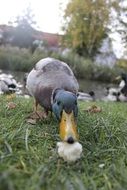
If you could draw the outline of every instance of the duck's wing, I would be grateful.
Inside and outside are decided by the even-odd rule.
[[[49,102],[51,98],[52,91],[57,88],[63,88],[63,89],[77,93],[79,88],[78,82],[77,81],[72,71],[69,66],[65,63],[55,59],[51,58],[46,58],[41,60],[35,65],[35,66],[29,74],[27,80],[27,87],[31,95],[33,95],[35,98],[40,99],[39,102],[45,101]]]
[[[53,89],[56,88],[67,88],[67,90],[73,91],[77,92],[79,87],[77,80],[74,75],[72,71],[69,66],[65,63],[55,59],[51,58],[47,58],[40,60],[35,66],[29,74],[27,80],[27,87],[30,91],[33,96],[36,91],[36,88],[39,86],[43,88],[44,87],[52,87]]]

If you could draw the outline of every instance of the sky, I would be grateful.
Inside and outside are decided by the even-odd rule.
[[[63,11],[68,1],[69,0],[0,0],[0,24],[8,24],[8,21],[13,21],[16,16],[21,15],[24,9],[25,10],[29,4],[31,8],[33,13],[35,16],[34,20],[37,22],[37,27],[38,29],[44,31],[42,32],[57,33],[61,33],[62,19],[62,14],[60,7],[62,6]]]
[[[61,10],[61,6],[63,11],[69,1],[70,0],[0,0],[0,24],[8,24],[9,21],[14,21],[17,16],[22,14],[29,4],[35,16],[34,20],[36,21],[37,25],[36,29],[40,30],[44,32],[55,33],[62,33],[61,27],[62,25],[63,13]],[[115,54],[117,54],[117,57],[121,57],[123,53],[123,49],[120,36],[117,34],[113,33],[112,39],[113,37],[114,39],[113,44]]]

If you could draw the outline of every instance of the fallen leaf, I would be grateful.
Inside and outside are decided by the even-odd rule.
[[[30,114],[27,118],[30,119],[34,119],[32,120],[36,119],[39,119],[39,116],[35,113],[37,112],[34,112]]]
[[[9,102],[9,104],[8,102],[6,106],[7,108],[8,109],[15,109],[17,106],[18,105],[13,102]]]
[[[28,117],[28,118],[33,119],[43,119],[47,118],[47,114],[45,112],[38,111],[31,113]]]
[[[27,123],[29,123],[35,125],[37,121],[38,120],[42,119],[46,119],[47,118],[47,114],[45,112],[37,111],[32,113],[27,117],[27,121],[26,119]]]
[[[91,106],[90,106],[86,109],[84,111],[92,113],[95,113],[102,112],[102,110],[99,106],[93,105]]]
[[[36,111],[36,113],[40,119],[46,119],[47,117],[47,116],[46,112],[38,111]]]
[[[34,125],[36,124],[36,119],[33,119],[29,118],[28,120],[27,118],[27,123]]]

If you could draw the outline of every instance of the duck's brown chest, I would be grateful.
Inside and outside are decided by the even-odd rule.
[[[43,107],[48,111],[51,111],[52,110],[51,101],[51,97],[53,89],[50,87],[45,87],[41,88],[37,87],[35,94],[36,101]]]

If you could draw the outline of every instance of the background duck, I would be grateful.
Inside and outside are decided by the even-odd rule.
[[[0,75],[0,93],[2,94],[6,94],[15,92],[17,87],[17,84],[15,78],[14,80],[12,75],[8,75],[3,73],[1,74]]]
[[[78,106],[77,105],[77,95],[79,87],[78,83],[72,71],[69,66],[65,63],[53,58],[44,58],[38,62],[28,75],[27,78],[26,82],[26,86],[29,92],[35,99],[35,107],[37,112],[37,107],[39,103],[44,109],[47,115],[48,115],[49,111],[53,112],[59,122],[60,126],[60,136],[62,140],[71,144],[78,140],[77,125]]]
[[[125,102],[127,101],[127,74],[126,73],[122,73],[120,77],[121,81],[120,80],[119,87],[120,91],[119,98],[120,101]]]
[[[103,99],[102,97],[102,101],[113,101],[114,102],[119,101],[119,97],[120,93],[119,88],[111,87],[107,87],[106,90],[106,95]]]
[[[117,80],[121,79],[120,80],[119,87],[120,89],[124,88],[125,85],[127,85],[127,74],[125,73],[121,73],[121,75],[117,77]]]
[[[126,102],[127,100],[127,74],[125,73],[121,73],[121,75],[116,78],[116,80],[120,80],[119,85],[118,83],[118,87],[108,87],[106,88],[107,92],[107,96],[105,98],[106,101],[115,101]]]
[[[86,101],[90,102],[88,101],[95,101],[96,100],[94,91],[90,91],[89,93],[82,92],[78,92],[78,100]]]

